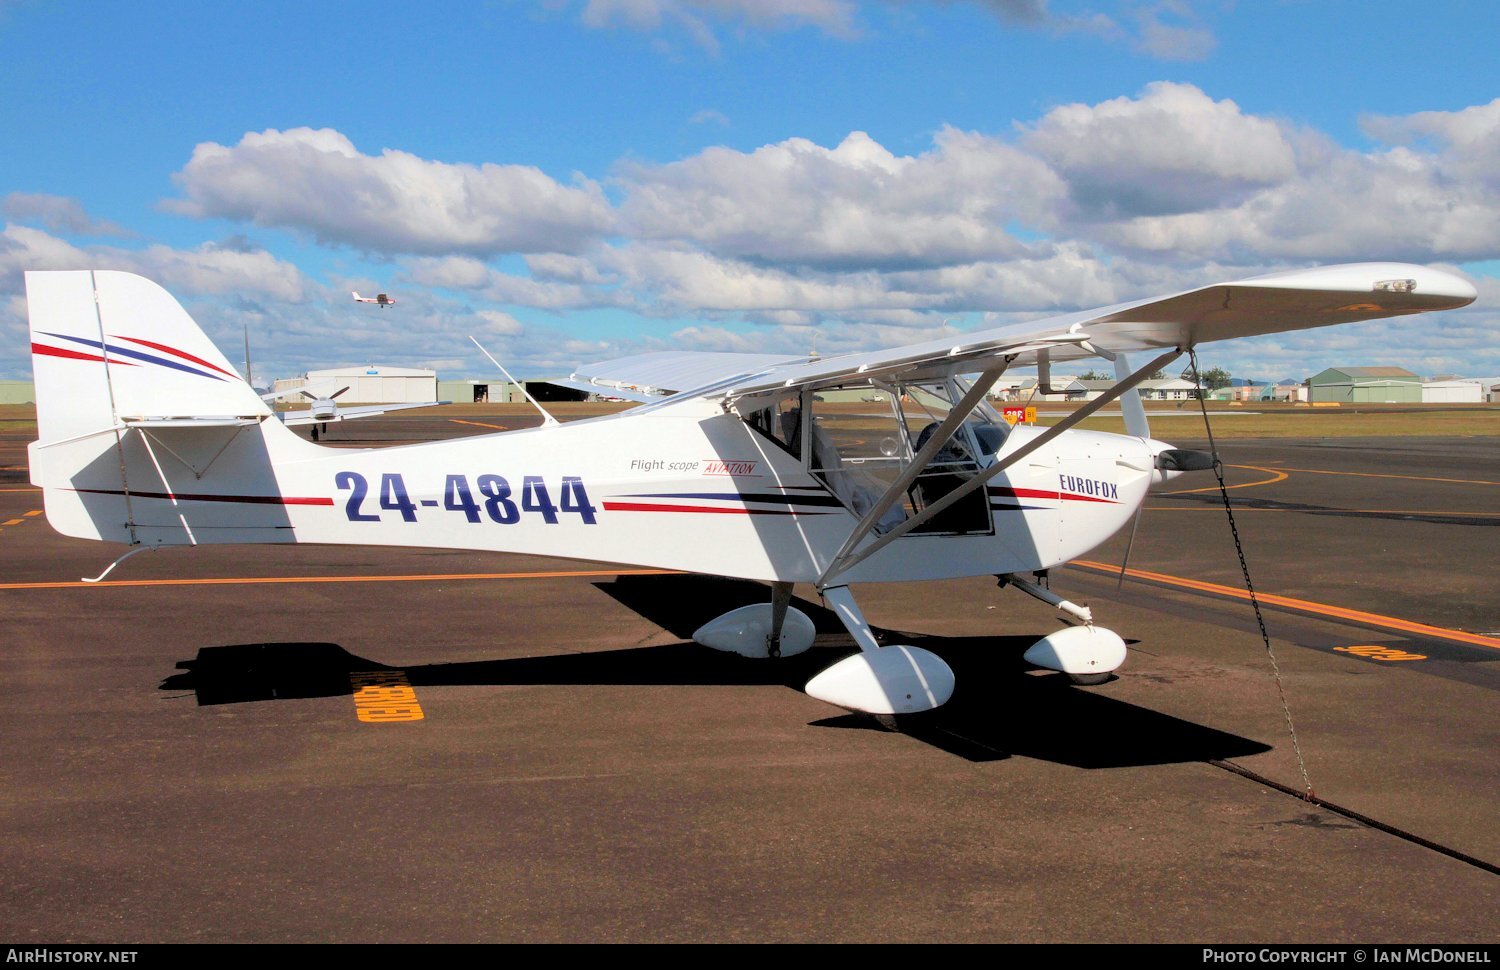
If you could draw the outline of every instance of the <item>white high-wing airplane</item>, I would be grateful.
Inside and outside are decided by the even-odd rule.
[[[810,618],[789,606],[794,583],[813,583],[861,648],[810,680],[807,693],[850,710],[889,716],[934,709],[951,696],[955,677],[941,657],[917,647],[878,644],[849,590],[851,585],[994,574],[1083,622],[1037,641],[1026,659],[1086,682],[1102,680],[1125,660],[1124,642],[1080,608],[1022,578],[1084,555],[1127,523],[1153,484],[1204,462],[1151,437],[1134,385],[1202,342],[1465,306],[1477,291],[1457,275],[1414,264],[1364,263],[1286,272],[888,350],[819,359],[727,354],[651,354],[591,367],[577,382],[644,403],[617,415],[492,435],[371,450],[328,449],[286,430],[167,291],[146,279],[113,270],[27,273],[40,440],[30,445],[31,481],[42,488],[48,522],[65,535],[150,547],[212,543],[328,543],[494,550],[674,569],[770,582],[770,601],[734,610],[697,630],[695,641],[755,658],[807,651],[815,636]],[[1112,360],[1119,382],[1052,428],[1008,427],[982,400],[1007,367],[1036,365],[1045,385],[1051,364],[1087,357]],[[1126,435],[1074,430],[1078,422],[1118,398],[1125,415]],[[832,405],[821,394],[835,387],[882,393],[883,404]]]
[[[356,291],[352,291],[352,297],[357,302],[375,304],[383,309],[389,306],[394,306],[398,302],[384,293],[380,293],[375,297],[363,297]]]

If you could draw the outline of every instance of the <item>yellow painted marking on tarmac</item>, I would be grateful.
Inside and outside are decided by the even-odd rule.
[[[1500,638],[1437,627],[1397,618],[1272,594],[1257,592],[1257,599],[1263,603],[1331,618],[1351,620],[1358,623],[1500,650]],[[1242,589],[1132,568],[1124,571],[1130,577],[1248,601],[1250,596]],[[1086,560],[1073,560],[1073,565],[1114,575],[1120,574],[1120,567]]]
[[[1361,645],[1357,646],[1349,646],[1333,647],[1335,651],[1344,652],[1374,660],[1388,662],[1418,661],[1428,659],[1426,655],[1417,654],[1395,648],[1384,647],[1375,645]]]
[[[1467,480],[1431,477],[1401,475],[1374,473],[1362,473],[1326,470],[1288,468],[1287,471],[1316,474],[1408,480],[1460,484],[1500,485],[1500,482],[1480,480]]]
[[[1258,466],[1242,465],[1227,465],[1226,467],[1249,469],[1270,473],[1273,477],[1252,482],[1226,486],[1226,489],[1238,489],[1273,484],[1287,479],[1289,475],[1274,468]],[[1180,495],[1219,491],[1219,487],[1215,485],[1210,487],[1154,493],[1158,495]]]
[[[449,420],[454,423],[476,426],[500,430],[509,430],[509,427],[481,422],[450,418]]]
[[[351,690],[358,719],[366,723],[386,723],[420,721],[425,717],[415,692],[403,670],[384,670],[380,671],[356,671],[350,673]]]
[[[32,510],[25,513],[25,517],[32,517],[37,516],[43,514],[43,510],[37,509],[39,510]]]
[[[102,581],[97,583],[71,582],[37,582],[0,584],[0,590],[170,586],[286,584],[461,581],[478,580],[512,580],[646,575],[680,575],[683,571],[655,569],[602,570],[551,571],[518,573],[419,574],[409,575],[262,577],[232,577]]]
[[[13,526],[21,524],[24,522],[24,518],[14,518],[1,523],[5,526]]]
[[[25,487],[21,488],[0,488],[0,492],[39,492],[43,489],[31,487]]]

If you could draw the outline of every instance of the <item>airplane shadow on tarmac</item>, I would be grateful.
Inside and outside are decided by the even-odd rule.
[[[1104,688],[1076,689],[1060,674],[1038,673],[1020,658],[1035,636],[958,638],[876,630],[882,642],[920,646],[942,656],[956,672],[958,686],[952,699],[937,711],[895,720],[901,733],[973,762],[994,761],[1017,755],[1090,769],[1180,763],[1241,757],[1271,750],[1265,744],[1113,699]],[[834,614],[800,598],[793,603],[812,618],[819,634],[812,650],[770,662],[722,654],[688,642],[623,649],[399,668],[412,686],[611,685],[765,685],[800,690],[809,678],[855,649]],[[351,673],[397,669],[363,659],[332,643],[263,643],[204,647],[160,685],[162,690],[194,692],[200,706],[351,694]],[[685,641],[696,627],[728,610],[768,598],[766,585],[698,576],[621,577],[597,588]],[[846,714],[816,719],[809,726],[824,729],[888,730],[892,725],[864,715]]]

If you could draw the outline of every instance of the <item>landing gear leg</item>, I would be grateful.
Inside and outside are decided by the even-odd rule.
[[[804,688],[810,696],[849,710],[881,716],[917,713],[934,709],[949,701],[955,685],[954,674],[943,659],[922,648],[903,645],[880,646],[846,586],[823,588],[822,595],[861,648],[861,653],[845,658],[815,676]]]
[[[793,584],[789,582],[773,582],[772,587],[771,620],[771,628],[766,637],[767,655],[772,658],[780,658],[782,634],[793,591]]]
[[[1093,622],[1091,610],[1086,606],[1080,606],[1064,599],[1048,589],[1022,578],[1016,574],[1001,574],[996,577],[1000,587],[1010,585],[1023,592],[1066,613],[1086,625],[1092,626]]]

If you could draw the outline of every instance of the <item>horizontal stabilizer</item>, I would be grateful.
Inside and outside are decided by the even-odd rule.
[[[235,417],[126,417],[121,420],[126,428],[138,428],[151,430],[167,428],[179,428],[190,429],[245,427],[257,425],[270,415]]]

